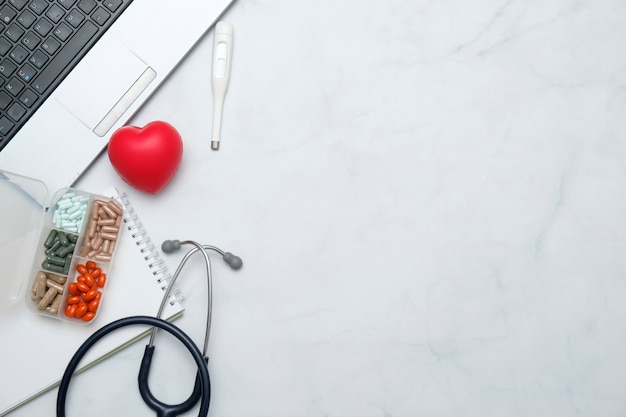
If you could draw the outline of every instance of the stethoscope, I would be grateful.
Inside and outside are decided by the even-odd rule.
[[[219,253],[224,261],[234,270],[240,269],[243,264],[241,258],[211,245],[203,245],[193,241],[165,240],[161,247],[163,252],[170,253],[177,251],[183,245],[191,245],[195,247],[186,253],[172,277],[166,289],[156,317],[148,316],[132,316],[116,320],[99,329],[80,346],[68,364],[60,383],[57,398],[57,417],[65,417],[66,399],[71,378],[76,370],[80,361],[93,345],[105,336],[118,329],[126,326],[140,324],[153,326],[149,342],[145,349],[140,368],[138,379],[139,390],[143,400],[150,408],[156,412],[157,417],[167,417],[174,416],[187,412],[200,400],[199,417],[207,417],[210,403],[211,388],[208,367],[208,356],[207,352],[212,318],[212,282],[211,261],[208,254],[209,250]],[[206,273],[208,285],[206,326],[203,352],[200,350],[190,337],[176,326],[162,319],[161,316],[169,298],[175,282],[187,261],[192,255],[198,251],[202,253],[205,261]],[[154,343],[158,329],[165,330],[181,342],[189,352],[196,363],[197,373],[193,390],[189,397],[181,403],[172,405],[163,402],[154,397],[148,385],[148,377],[155,347]]]

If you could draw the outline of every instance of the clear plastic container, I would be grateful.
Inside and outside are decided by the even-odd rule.
[[[60,190],[53,196],[51,205],[44,218],[38,243],[35,250],[34,261],[30,276],[30,291],[26,291],[26,301],[30,308],[37,313],[60,319],[81,323],[88,323],[94,319],[105,296],[107,275],[114,257],[119,230],[122,224],[123,210],[120,204],[112,198],[68,188]]]
[[[47,188],[41,181],[0,170],[0,219],[2,223],[0,227],[0,262],[2,266],[0,273],[0,317],[10,313],[15,307],[18,301],[24,300],[21,295],[28,280],[28,276],[31,271],[34,248],[39,236],[48,194]]]
[[[23,292],[25,301],[30,310],[40,315],[86,325],[97,316],[101,304],[106,297],[107,276],[115,256],[117,239],[122,222],[123,214],[122,207],[115,199],[70,188],[58,190],[49,201],[46,187],[42,182],[0,170],[0,192],[3,202],[0,214],[3,224],[0,234],[0,261],[5,267],[1,277],[4,291],[0,291],[0,316],[11,309]]]

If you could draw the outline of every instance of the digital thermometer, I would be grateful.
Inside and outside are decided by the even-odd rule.
[[[220,140],[222,115],[224,100],[228,85],[230,76],[230,70],[232,59],[233,25],[227,22],[218,22],[215,29],[213,50],[212,71],[212,83],[214,103],[213,116],[213,124],[211,144],[211,149],[218,150]]]

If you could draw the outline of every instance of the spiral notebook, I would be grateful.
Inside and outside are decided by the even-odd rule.
[[[0,417],[5,415],[42,394],[57,387],[67,364],[78,347],[95,331],[106,324],[119,318],[135,315],[156,315],[169,279],[171,276],[159,250],[152,242],[145,227],[124,193],[120,194],[113,188],[101,194],[114,197],[124,208],[124,227],[118,238],[118,246],[101,308],[95,322],[87,325],[77,325],[36,315],[28,309],[24,302],[18,304],[10,314],[0,319],[0,336],[3,350],[0,356],[0,369],[4,378],[8,375],[29,375],[23,378],[13,378],[10,384],[4,382],[0,391]],[[144,327],[129,327],[113,333],[95,346],[81,363],[85,364],[79,372],[86,370],[128,346],[144,338],[150,332]],[[176,290],[171,297],[162,317],[171,321],[181,316],[183,312],[180,295]],[[53,361],[33,362],[32,358],[41,356],[36,351],[42,347],[35,341],[45,341],[46,357],[54,357]],[[142,293],[143,297],[137,297],[136,293]]]

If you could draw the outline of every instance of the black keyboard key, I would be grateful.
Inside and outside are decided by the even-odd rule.
[[[53,32],[55,36],[64,42],[65,41],[72,35],[72,30],[69,26],[64,23],[61,23],[55,28]]]
[[[18,78],[14,77],[5,85],[4,89],[9,93],[15,97],[17,97],[22,90],[24,89],[24,85]]]
[[[97,3],[93,0],[80,0],[78,3],[77,7],[86,14],[89,15],[93,10],[96,7]]]
[[[122,4],[122,0],[105,0],[104,3],[103,3],[106,8],[112,12],[115,12]]]
[[[30,65],[26,64],[19,70],[17,74],[20,78],[26,82],[28,82],[35,76],[36,72],[36,70],[32,67]]]
[[[0,37],[0,55],[4,55],[11,49],[12,45],[13,44],[3,37]]]
[[[6,29],[4,33],[7,38],[15,43],[18,42],[25,32],[21,27],[20,28],[16,23],[12,24]]]
[[[67,15],[65,19],[67,23],[74,28],[76,29],[82,23],[85,18],[85,16],[79,11],[75,9],[74,9]]]
[[[23,103],[25,106],[30,107],[33,105],[38,98],[38,95],[33,92],[32,90],[28,89],[27,89],[19,96],[19,101]]]
[[[4,110],[4,108],[5,110],[12,101],[12,98],[6,93],[2,91],[0,91],[0,109]]]
[[[122,12],[134,0],[0,0],[0,150],[4,147],[49,96],[56,87]]]
[[[47,90],[50,85],[54,82],[59,75],[74,58],[82,48],[97,32],[97,27],[87,20],[85,23],[63,47],[38,76],[33,80],[31,85],[37,92],[41,93]]]
[[[33,51],[41,41],[41,37],[40,39],[34,32],[29,32],[22,38],[21,43],[25,46],[31,51]]]
[[[48,60],[48,56],[44,54],[41,50],[36,50],[31,56],[28,61],[34,66],[38,69],[41,69]]]
[[[28,0],[9,0],[9,1],[16,9],[20,10],[27,4]]]
[[[23,63],[26,58],[27,58],[28,54],[27,50],[22,47],[23,46],[17,45],[9,55],[13,60],[19,64]]]
[[[29,29],[34,23],[37,19],[37,18],[33,13],[28,10],[24,10],[19,16],[17,20],[20,24],[27,29]]]
[[[77,1],[75,0],[58,0],[59,3],[64,7],[69,10],[74,4]]]
[[[104,8],[100,7],[98,7],[93,13],[91,16],[92,20],[94,21],[101,26],[103,26],[108,20],[111,16]]]
[[[48,4],[47,0],[32,0],[28,6],[30,10],[34,11],[37,15],[41,15],[44,11],[47,8]]]
[[[49,38],[45,40],[43,44],[41,46],[44,51],[51,55],[52,55],[61,47],[61,43],[51,36]]]
[[[18,103],[13,103],[9,108],[7,111],[7,115],[16,122],[17,122],[26,114],[26,110]]]
[[[37,23],[34,28],[36,32],[40,34],[42,36],[46,36],[53,29],[53,25],[47,20],[42,18]]]
[[[13,124],[8,118],[4,116],[0,116],[0,135],[7,135],[14,126],[14,122]]]
[[[13,8],[8,5],[3,5],[5,6],[0,7],[0,19],[3,23],[8,24],[14,19],[17,14]]]
[[[52,22],[57,23],[62,19],[65,13],[65,12],[62,8],[55,4],[53,4],[46,12],[45,14]]]
[[[10,77],[17,68],[17,67],[14,63],[9,60],[4,60],[0,65],[0,75],[2,75],[7,78]]]

